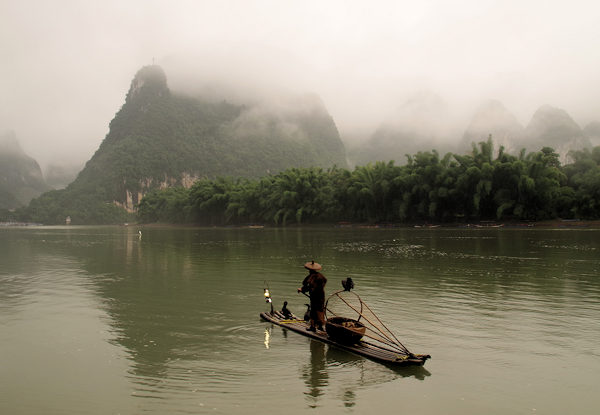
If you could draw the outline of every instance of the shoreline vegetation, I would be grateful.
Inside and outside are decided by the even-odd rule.
[[[72,197],[65,201],[66,193],[50,192],[32,201],[28,207],[0,216],[0,221],[28,222],[48,224],[64,224],[66,216],[72,218],[72,225],[85,224],[162,223],[201,226],[295,226],[299,225],[404,226],[414,227],[453,226],[459,227],[534,226],[580,227],[593,226],[600,217],[600,146],[569,153],[570,164],[561,165],[558,154],[549,146],[528,154],[523,149],[518,156],[506,153],[502,146],[495,156],[491,136],[487,141],[472,145],[472,153],[464,155],[448,153],[442,157],[435,150],[408,155],[406,164],[397,167],[393,161],[372,163],[349,170],[344,168],[293,168],[257,179],[224,177],[199,179],[190,188],[172,187],[148,192],[139,202],[136,215],[129,214],[106,201],[94,200],[89,193],[82,199]],[[95,206],[102,206],[99,214]]]
[[[536,223],[561,227],[592,226],[581,222],[600,219],[600,148],[571,152],[572,163],[561,166],[558,155],[553,149],[546,147],[538,152],[526,154],[524,150],[517,156],[505,153],[503,147],[493,158],[493,143],[491,138],[474,146],[471,155],[458,155],[449,153],[441,158],[436,151],[418,153],[407,157],[407,164],[397,167],[392,160],[357,167],[352,171],[335,167],[326,170],[319,168],[291,169],[258,180],[223,178],[200,180],[189,189],[173,188],[149,193],[141,201],[137,214],[140,223],[174,223],[216,226],[238,226],[252,224],[284,226],[329,224],[339,226],[365,226],[378,227],[411,226],[415,227],[450,226],[462,227],[531,226]]]
[[[33,227],[52,226],[57,227],[100,226],[106,226],[156,228],[199,228],[242,229],[287,229],[310,228],[337,228],[360,229],[468,229],[476,230],[485,229],[600,229],[600,220],[558,219],[528,222],[513,222],[509,221],[499,222],[486,221],[469,223],[373,223],[375,224],[342,222],[336,223],[306,224],[278,225],[249,224],[231,225],[200,225],[192,223],[169,223],[165,222],[145,223],[133,223],[98,225],[45,225],[41,223],[21,222],[0,222],[0,227]]]
[[[304,224],[296,224],[284,226],[280,225],[262,225],[258,224],[236,225],[220,225],[204,226],[190,223],[188,224],[182,223],[178,224],[170,223],[150,223],[126,224],[123,226],[135,226],[147,228],[177,227],[186,228],[210,228],[233,229],[281,229],[310,228],[338,228],[361,229],[469,229],[475,230],[480,229],[579,229],[585,228],[590,229],[600,229],[600,220],[556,219],[533,222],[488,222],[490,221],[467,223],[378,223],[374,224],[360,223],[350,223],[344,222],[340,223]]]

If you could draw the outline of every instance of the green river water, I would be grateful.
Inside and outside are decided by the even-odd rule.
[[[362,229],[354,228],[252,229],[128,227],[46,227],[0,228],[0,414],[301,414],[305,413],[406,414],[597,414],[600,404],[600,229]],[[312,258],[324,265],[328,293],[341,288],[340,280],[352,276],[358,293],[412,352],[432,355],[424,367],[395,370],[259,320],[259,312],[267,310],[262,291],[266,280],[278,308],[286,299],[292,311],[303,315],[305,298],[295,292],[306,273],[301,265]]]

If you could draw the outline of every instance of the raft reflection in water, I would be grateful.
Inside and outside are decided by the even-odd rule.
[[[337,398],[341,399],[345,407],[350,408],[355,406],[358,392],[362,388],[390,382],[398,379],[408,377],[423,380],[432,374],[422,366],[396,367],[390,367],[370,360],[315,340],[310,340],[310,362],[300,367],[301,377],[307,387],[305,394],[310,408],[318,408],[320,398],[324,396],[326,392],[337,394]]]

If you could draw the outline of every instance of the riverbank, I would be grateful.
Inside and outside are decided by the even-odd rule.
[[[484,221],[465,223],[376,223],[373,224],[363,223],[342,222],[326,224],[293,224],[285,226],[256,224],[236,225],[224,225],[218,226],[191,224],[178,224],[160,223],[138,224],[129,224],[129,226],[138,226],[158,228],[163,227],[179,227],[183,228],[204,227],[247,229],[280,228],[326,228],[330,227],[343,228],[379,228],[383,229],[388,228],[421,228],[426,229],[447,228],[478,229],[511,228],[509,229],[521,228],[525,229],[530,228],[556,229],[571,228],[579,228],[600,229],[600,220],[564,220],[556,219],[552,220],[533,222],[511,221]]]

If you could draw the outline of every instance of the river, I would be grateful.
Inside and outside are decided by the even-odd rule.
[[[0,414],[300,414],[309,413],[348,414],[597,414],[600,403],[600,229],[418,229],[304,228],[276,229],[125,227],[0,227]],[[259,313],[268,309],[262,294],[267,283],[277,308],[287,299],[291,310],[303,315],[305,298],[295,292],[306,273],[301,265],[312,258],[323,265],[329,293],[341,288],[341,279],[351,276],[361,297],[412,352],[432,355],[423,368],[392,369],[259,320]]]

